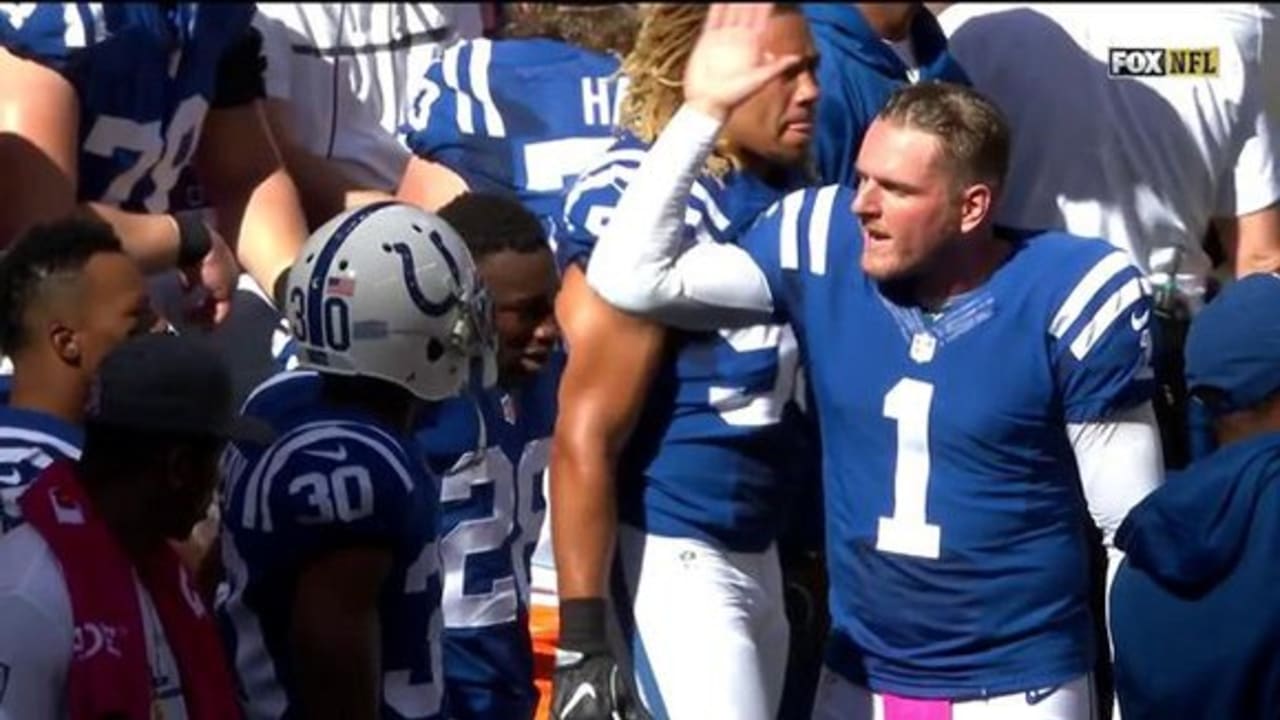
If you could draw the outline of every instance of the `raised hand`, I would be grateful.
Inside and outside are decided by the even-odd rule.
[[[772,79],[802,60],[796,55],[773,57],[763,50],[763,36],[773,9],[773,3],[714,3],[709,9],[706,21],[688,61],[684,79],[685,104],[721,121],[736,107],[750,97]]]

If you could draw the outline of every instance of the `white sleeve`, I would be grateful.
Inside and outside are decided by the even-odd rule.
[[[70,602],[56,561],[31,528],[20,527],[4,538],[7,552],[0,552],[0,572],[7,574],[0,583],[0,720],[62,720],[65,716],[67,671],[71,659],[72,629]]]
[[[596,243],[587,270],[587,283],[607,301],[625,311],[645,316],[667,324],[693,329],[712,329],[734,325],[750,325],[771,320],[773,300],[762,271],[746,251],[734,245],[703,241],[680,253],[685,213],[690,189],[716,139],[721,123],[683,105],[648,151],[618,203],[609,222]]]
[[[1132,508],[1163,483],[1164,472],[1161,439],[1153,407],[1149,402],[1103,421],[1068,424],[1068,434],[1078,466],[1084,496],[1091,516],[1102,533],[1107,556],[1106,597],[1110,596],[1111,585],[1124,555],[1114,544],[1115,533]],[[1107,602],[1108,634],[1110,638],[1110,606]]]
[[[1258,8],[1258,23],[1256,33],[1247,33],[1237,41],[1257,46],[1242,48],[1244,64],[1244,89],[1238,111],[1239,138],[1236,155],[1227,166],[1214,213],[1216,217],[1234,218],[1265,209],[1280,199],[1280,169],[1276,152],[1280,147],[1280,46],[1280,21],[1263,6]]]

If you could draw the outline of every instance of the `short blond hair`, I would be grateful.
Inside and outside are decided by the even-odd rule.
[[[1007,121],[994,103],[973,89],[958,84],[943,82],[926,82],[902,87],[895,91],[878,114],[878,118],[931,134],[937,138],[960,183],[987,182],[997,189],[1002,187],[1008,171],[1011,151],[1011,133]]]

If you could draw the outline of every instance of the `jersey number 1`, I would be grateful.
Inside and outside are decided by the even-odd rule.
[[[876,547],[879,551],[925,558],[936,559],[940,557],[940,526],[926,522],[926,507],[930,468],[929,441],[929,418],[934,388],[932,384],[904,377],[884,397],[883,415],[897,422],[897,444],[894,478],[894,510],[892,516],[879,518]]]

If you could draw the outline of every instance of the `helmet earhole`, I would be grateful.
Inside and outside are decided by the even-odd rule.
[[[436,339],[432,338],[427,342],[426,354],[428,361],[433,363],[439,360],[444,354],[445,350],[443,344]]]

